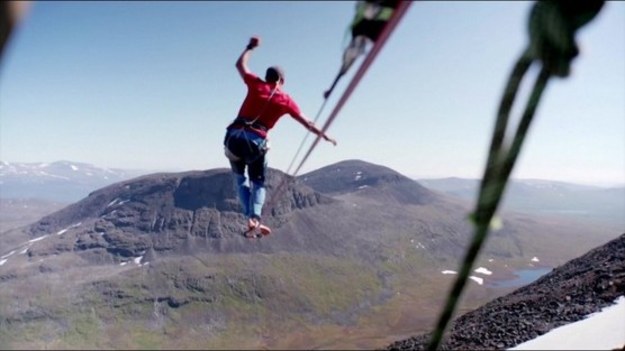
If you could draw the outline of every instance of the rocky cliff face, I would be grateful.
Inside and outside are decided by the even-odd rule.
[[[625,233],[619,237],[596,249],[555,269],[535,282],[519,289],[506,296],[498,298],[480,308],[457,318],[446,334],[446,341],[441,345],[441,349],[453,350],[462,349],[472,350],[485,349],[506,349],[535,338],[553,329],[582,319],[589,314],[596,312],[611,304],[620,296],[625,295]],[[396,342],[388,346],[388,350],[426,349],[431,334],[424,334],[408,339]]]
[[[155,174],[115,184],[94,192],[84,199],[42,219],[28,229],[30,237],[35,239],[50,236],[56,240],[46,240],[47,244],[34,246],[29,252],[30,256],[54,254],[64,251],[80,251],[86,256],[100,259],[107,255],[126,257],[139,257],[152,250],[159,252],[183,252],[190,249],[189,239],[202,240],[206,247],[217,252],[225,252],[249,249],[249,245],[242,246],[239,240],[224,241],[219,239],[240,237],[245,218],[240,214],[240,206],[234,190],[233,179],[229,170],[219,169],[202,172],[198,171],[172,174]],[[286,222],[293,211],[326,203],[332,203],[332,199],[294,181],[289,181],[283,196],[266,209],[265,221],[270,225],[279,227]],[[271,169],[268,178],[268,188],[271,193],[285,175]]]

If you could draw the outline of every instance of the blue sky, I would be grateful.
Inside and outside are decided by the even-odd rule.
[[[0,70],[0,160],[11,162],[45,162],[68,160],[106,167],[178,171],[229,167],[221,147],[226,124],[234,118],[246,91],[233,65],[251,35],[261,35],[262,44],[252,55],[249,67],[261,76],[268,65],[279,64],[287,71],[285,89],[312,120],[323,101],[322,93],[330,85],[338,69],[346,40],[345,33],[354,13],[354,2],[72,2],[35,2],[7,46]],[[299,174],[345,159],[359,159],[384,165],[412,177],[481,177],[497,108],[510,68],[527,44],[527,18],[532,2],[418,2],[414,3],[329,130],[339,144],[320,143]],[[514,171],[514,178],[538,178],[600,184],[625,184],[625,2],[608,2],[596,19],[577,33],[582,54],[573,62],[572,76],[550,81]],[[307,131],[286,115],[270,133],[273,147],[269,155],[269,166],[285,171]],[[359,61],[337,87],[318,123],[321,127],[356,69]],[[528,87],[533,81],[538,69],[530,70],[512,117],[516,121]]]

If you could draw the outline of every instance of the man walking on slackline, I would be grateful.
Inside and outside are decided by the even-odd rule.
[[[268,144],[267,133],[283,115],[288,114],[310,131],[318,135],[336,146],[336,141],[325,134],[314,125],[302,112],[294,100],[281,89],[285,82],[283,70],[278,66],[269,67],[266,71],[265,80],[261,79],[249,70],[247,63],[253,49],[259,45],[260,41],[258,37],[252,37],[247,46],[236,62],[236,67],[248,89],[247,94],[241,106],[236,119],[228,126],[224,141],[225,153],[230,161],[232,171],[234,175],[239,198],[242,205],[244,213],[248,218],[246,236],[255,238],[257,229],[263,235],[271,234],[271,228],[261,223],[261,214],[265,199],[266,190],[264,185],[267,166],[266,154],[268,150]],[[246,166],[249,178],[249,184],[245,174]]]

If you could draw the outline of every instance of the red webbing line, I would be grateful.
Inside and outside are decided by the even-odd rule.
[[[323,134],[327,131],[330,125],[336,117],[341,109],[356,87],[386,42],[388,38],[412,3],[413,2],[409,0],[407,1],[401,1],[388,23],[373,46],[371,50],[355,75],[339,101],[325,123],[322,129]],[[318,143],[321,137],[318,135],[306,154],[293,174],[294,178],[295,177]]]
[[[405,0],[400,2],[388,23],[383,30],[375,43],[356,73],[324,125],[322,129],[323,134],[327,131],[330,125],[336,117],[343,106],[380,51],[386,42],[388,38],[409,8],[412,3],[412,0]],[[280,196],[287,182],[289,175],[285,178],[283,178],[267,205],[265,209],[272,208],[276,199]],[[317,137],[291,177],[295,177],[320,140],[320,136]]]

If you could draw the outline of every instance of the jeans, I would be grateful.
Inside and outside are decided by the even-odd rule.
[[[243,208],[243,212],[247,217],[260,219],[265,200],[266,190],[264,185],[267,162],[265,145],[267,141],[253,132],[242,129],[231,129],[226,134],[224,144],[239,160],[230,160],[231,169],[234,175],[234,185],[237,190],[240,202]],[[249,180],[246,178],[245,173],[246,167]]]

